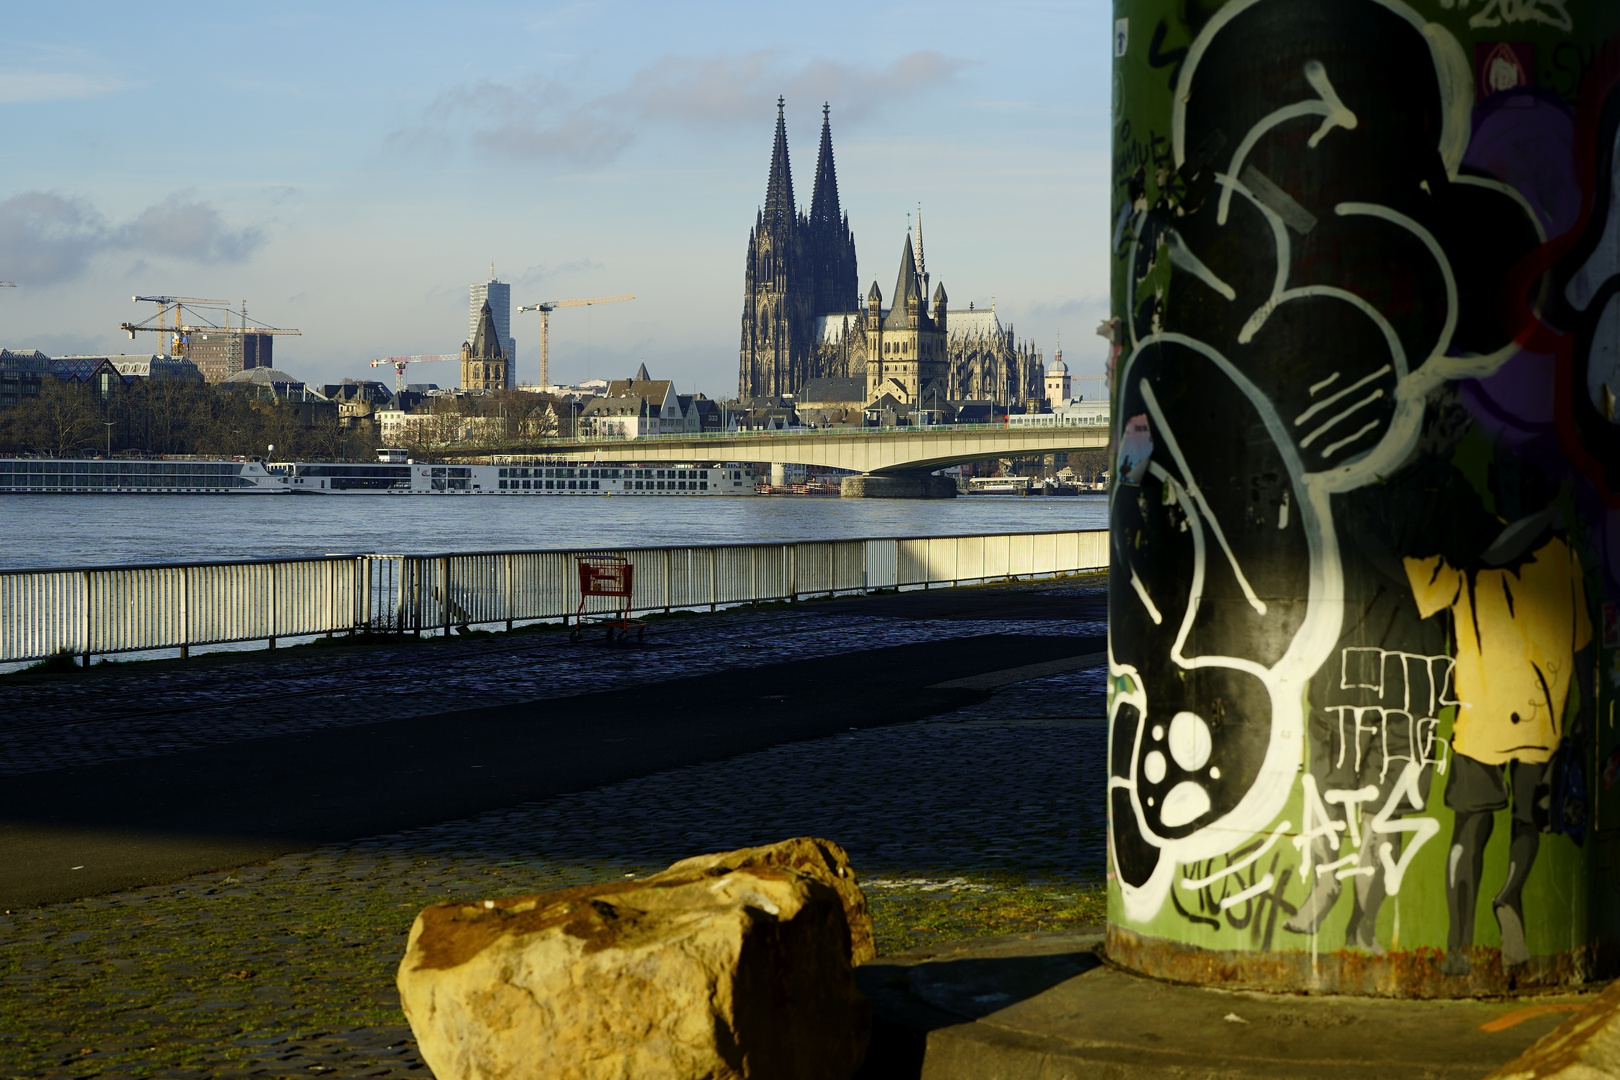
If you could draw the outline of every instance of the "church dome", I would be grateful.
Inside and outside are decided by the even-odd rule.
[[[302,384],[301,380],[278,369],[266,367],[254,367],[235,373],[223,381],[232,384],[247,384],[272,385],[280,383],[293,384]]]

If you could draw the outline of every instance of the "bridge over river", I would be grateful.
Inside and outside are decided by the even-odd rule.
[[[734,461],[805,464],[848,470],[859,475],[845,478],[843,494],[853,497],[949,497],[955,490],[950,481],[928,475],[947,466],[973,461],[1063,453],[1107,447],[1111,428],[1102,424],[987,424],[884,428],[840,428],[711,434],[684,434],[587,441],[551,440],[503,452],[512,455],[530,454],[607,463]]]

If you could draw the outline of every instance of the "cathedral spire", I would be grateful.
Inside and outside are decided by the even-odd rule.
[[[895,292],[892,297],[890,313],[884,324],[888,329],[907,329],[909,318],[914,318],[916,314],[908,309],[914,304],[919,310],[925,299],[920,293],[920,283],[911,235],[908,227],[902,254]]]
[[[926,282],[928,276],[927,272],[923,241],[922,216],[920,200],[917,206],[917,223],[916,230],[917,240],[916,253],[919,272]]]
[[[795,215],[792,181],[785,125],[784,108],[785,98],[778,96],[778,115],[764,211],[764,217],[771,222],[792,221]]]
[[[481,359],[504,359],[504,353],[495,324],[491,307],[487,300],[483,303],[480,313],[478,327],[471,346],[473,357]]]
[[[920,200],[917,206],[917,251],[918,270],[922,283],[922,294],[926,299],[930,282],[930,276],[926,268],[923,240],[922,215]]]
[[[815,181],[809,219],[814,223],[835,227],[840,224],[842,219],[830,129],[830,106],[824,102],[823,121]]]

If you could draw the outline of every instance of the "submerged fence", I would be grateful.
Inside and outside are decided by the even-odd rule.
[[[309,558],[70,569],[0,570],[0,662],[26,661],[65,652],[86,658],[99,654],[220,644],[344,633],[425,633],[472,625],[574,618],[581,605],[575,558],[585,555],[622,555],[636,567],[630,609],[639,612],[692,609],[895,588],[924,587],[1101,569],[1108,564],[1108,533],[1101,530],[988,535],[699,546],[415,555],[358,554]],[[615,600],[590,596],[585,613],[605,611]]]

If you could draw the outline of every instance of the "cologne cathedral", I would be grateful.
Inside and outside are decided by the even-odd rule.
[[[919,405],[923,396],[994,402],[1000,406],[1035,408],[1043,396],[1044,370],[1041,354],[1029,343],[1017,343],[1011,324],[1004,326],[991,309],[947,309],[943,285],[934,292],[933,314],[929,315],[929,287],[919,213],[915,243],[907,231],[892,308],[886,309],[876,281],[863,299],[858,285],[854,239],[839,200],[828,109],[825,105],[814,187],[808,214],[796,210],[785,127],[784,101],[780,98],[765,204],[758,214],[748,244],[740,355],[739,395],[743,398],[798,395],[809,381],[826,378],[865,380],[869,402],[886,393],[907,405]],[[904,328],[913,332],[900,339],[893,332]],[[912,342],[917,331],[932,331]]]

